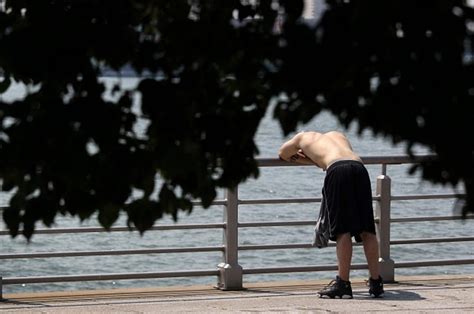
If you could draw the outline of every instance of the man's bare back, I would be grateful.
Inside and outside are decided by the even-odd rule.
[[[329,165],[338,160],[354,160],[361,161],[360,157],[354,153],[348,140],[342,133],[335,131],[325,133],[311,132],[301,132],[296,135],[290,140],[282,145],[280,149],[279,155],[281,159],[292,162],[297,162],[305,164],[314,164],[323,169],[326,170]]]

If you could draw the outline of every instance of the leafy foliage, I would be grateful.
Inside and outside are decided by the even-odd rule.
[[[108,229],[116,220],[121,210],[128,214],[129,225],[144,231],[165,214],[177,215],[179,210],[192,211],[191,199],[201,199],[205,207],[215,198],[217,187],[231,187],[259,173],[254,156],[258,151],[253,139],[259,123],[272,99],[278,99],[274,114],[286,134],[293,131],[299,123],[308,121],[323,109],[331,110],[347,125],[358,120],[361,130],[368,127],[399,142],[427,144],[439,157],[421,165],[424,177],[437,182],[456,184],[463,181],[469,194],[468,205],[474,204],[473,163],[474,143],[469,131],[473,112],[472,57],[473,9],[461,0],[365,1],[327,1],[328,9],[318,25],[312,27],[302,22],[303,0],[205,0],[33,0],[5,0],[5,12],[0,12],[0,68],[3,74],[0,84],[0,93],[6,91],[13,80],[34,86],[25,98],[9,103],[0,100],[0,174],[2,191],[14,191],[9,207],[2,214],[13,237],[21,231],[28,239],[33,233],[37,221],[51,225],[58,213],[78,215],[83,220],[98,211],[101,225]],[[126,66],[144,77],[134,91],[114,87],[115,100],[105,100],[105,84],[99,79],[105,68],[119,71]],[[134,127],[139,118],[149,122],[145,134],[138,134]],[[131,109],[138,94],[142,116],[138,117]],[[141,199],[127,203],[133,190],[142,191]],[[155,187],[158,174],[162,179],[162,187]],[[151,196],[158,189],[159,198]]]

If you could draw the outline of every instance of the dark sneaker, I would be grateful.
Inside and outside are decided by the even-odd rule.
[[[383,279],[379,276],[380,277],[376,280],[369,278],[368,282],[369,288],[369,295],[375,298],[379,297],[383,297],[384,293],[383,284]]]
[[[337,297],[342,298],[347,298],[352,299],[353,297],[351,285],[350,281],[346,281],[342,280],[338,275],[335,280],[333,280],[324,288],[318,292],[320,298],[326,297],[333,298]]]

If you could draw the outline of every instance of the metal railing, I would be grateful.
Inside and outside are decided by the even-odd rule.
[[[217,267],[205,270],[193,270],[154,272],[97,274],[17,277],[2,278],[0,273],[0,299],[3,285],[39,283],[137,279],[147,279],[202,276],[218,276],[217,287],[223,290],[237,290],[243,288],[242,281],[244,274],[258,274],[325,271],[337,270],[337,265],[321,265],[255,268],[242,268],[239,263],[239,251],[283,249],[309,249],[313,246],[308,243],[299,243],[272,245],[239,245],[239,228],[273,227],[278,226],[313,226],[316,220],[251,222],[242,223],[238,221],[239,205],[287,204],[292,203],[311,203],[320,202],[322,198],[264,199],[238,199],[238,187],[232,190],[227,190],[223,200],[216,200],[213,205],[224,205],[224,221],[220,223],[164,225],[154,226],[150,231],[166,230],[223,229],[223,245],[203,247],[176,247],[149,249],[81,251],[0,254],[0,260],[90,256],[152,254],[205,252],[222,252],[223,256],[222,261]],[[391,218],[391,202],[401,200],[416,200],[462,198],[464,194],[403,195],[397,196],[391,195],[391,179],[386,175],[387,165],[413,163],[433,156],[419,156],[412,159],[407,156],[387,156],[383,157],[362,157],[366,165],[381,164],[381,174],[376,179],[376,193],[373,199],[376,203],[375,211],[377,234],[379,241],[379,264],[382,277],[387,281],[395,281],[395,268],[411,267],[474,264],[474,259],[461,259],[437,260],[395,263],[391,257],[390,250],[392,245],[474,241],[474,237],[426,238],[402,240],[391,240],[390,229],[392,223],[428,221],[440,221],[461,219],[461,216],[448,216],[404,218]],[[37,230],[35,234],[54,234],[103,232],[103,228],[91,227],[76,228],[46,229]],[[291,167],[304,165],[286,163],[276,159],[259,159],[259,167]],[[112,227],[109,232],[121,232],[130,231],[129,227]],[[367,269],[366,264],[353,264],[351,269]],[[9,231],[0,231],[0,236],[7,236]]]

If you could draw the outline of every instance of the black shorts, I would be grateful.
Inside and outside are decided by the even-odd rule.
[[[329,219],[330,233],[330,240],[336,241],[338,235],[346,233],[350,233],[354,237],[357,242],[361,242],[360,234],[363,232],[369,232],[375,234],[375,227],[373,211],[371,185],[369,176],[367,170],[364,165],[360,162],[352,160],[342,160],[334,163],[328,168],[323,187],[323,199],[321,205],[321,210],[327,210],[326,214]]]

